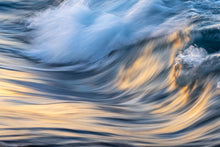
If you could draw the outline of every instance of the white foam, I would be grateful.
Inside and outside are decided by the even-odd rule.
[[[220,89],[220,80],[217,84],[217,88]]]
[[[185,50],[176,57],[175,62],[175,71],[174,75],[176,79],[176,83],[181,86],[184,86],[190,82],[194,81],[199,75],[198,70],[201,65],[201,64],[205,59],[207,55],[207,52],[202,48],[197,48],[193,46],[191,46]]]
[[[208,55],[205,49],[201,48],[197,48],[193,46],[190,46],[189,48],[185,50],[180,54],[177,56],[176,60],[176,64],[188,65],[189,66],[193,68],[198,67],[196,66],[200,65],[204,58]]]
[[[147,37],[169,33],[169,31],[174,31],[182,27],[185,22],[181,19],[174,19],[180,22],[173,22],[173,18],[168,19],[164,16],[172,15],[173,11],[171,8],[165,7],[164,3],[160,0],[110,0],[106,1],[94,0],[67,0],[56,8],[51,8],[43,12],[41,12],[29,20],[30,23],[29,28],[37,29],[33,33],[33,39],[30,48],[32,49],[25,54],[31,57],[43,61],[41,62],[56,63],[62,63],[85,60],[95,61],[105,56],[113,50],[121,48],[124,46],[136,43],[141,40]]]
[[[175,69],[174,75],[176,79],[176,83],[181,86],[184,86],[189,83],[195,81],[195,80],[204,76],[207,76],[208,74],[218,72],[220,69],[220,56],[218,53],[212,54],[208,54],[205,49],[192,46],[191,46],[185,50],[176,57],[175,61],[175,65],[174,69]],[[220,88],[220,81],[217,85],[218,88]]]

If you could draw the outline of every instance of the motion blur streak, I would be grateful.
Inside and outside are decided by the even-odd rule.
[[[0,146],[96,146],[189,146],[220,146],[220,91],[219,87],[220,77],[220,0],[101,0],[5,0],[0,2]]]

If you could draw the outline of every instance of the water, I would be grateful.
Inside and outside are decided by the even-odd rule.
[[[219,87],[220,79],[220,0],[214,0],[109,0],[103,1],[95,0],[0,0],[0,7],[0,146],[190,146],[220,146],[220,91]]]

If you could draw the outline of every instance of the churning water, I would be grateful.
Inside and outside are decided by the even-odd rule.
[[[220,0],[0,0],[0,146],[114,146],[200,146],[220,146]]]

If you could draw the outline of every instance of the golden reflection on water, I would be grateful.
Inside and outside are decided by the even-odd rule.
[[[10,80],[42,83],[37,76],[29,72],[25,72],[5,69],[0,69],[0,128],[1,140],[7,140],[24,139],[34,137],[46,137],[51,135],[55,136],[88,137],[95,140],[99,139],[103,141],[116,140],[125,141],[142,141],[155,143],[155,146],[161,146],[161,144],[165,146],[179,145],[193,141],[200,140],[206,137],[203,135],[216,127],[220,126],[219,121],[191,130],[184,134],[170,138],[163,138],[157,137],[157,135],[177,132],[189,127],[204,117],[206,113],[207,109],[210,105],[210,98],[220,93],[212,89],[212,82],[204,83],[205,87],[198,97],[192,105],[188,105],[191,98],[191,93],[196,87],[189,89],[187,86],[182,88],[176,93],[169,95],[169,98],[159,103],[154,102],[147,104],[142,104],[133,110],[146,111],[146,118],[149,114],[159,119],[164,119],[167,121],[153,124],[124,124],[121,122],[98,119],[103,117],[110,118],[127,118],[136,119],[131,115],[108,111],[100,109],[101,104],[85,102],[67,102],[63,100],[56,100],[36,95],[32,95],[29,93],[41,94],[43,93],[32,88],[11,82]],[[159,50],[158,52],[154,52],[156,47],[154,42],[150,42],[140,53],[137,59],[128,67],[123,66],[120,68],[116,77],[116,86],[119,90],[136,89],[146,83],[144,92],[169,86],[167,90],[171,91],[178,88],[175,84],[173,74],[168,74],[168,76],[163,76],[160,80],[155,82],[150,80],[154,78],[166,67],[171,66],[170,61],[175,55],[178,50],[188,41],[187,37],[184,39],[178,39],[178,33],[173,33],[168,40],[173,43],[172,47],[169,46]],[[70,131],[65,131],[57,130],[54,128],[60,128],[76,130],[82,130],[94,132],[112,133],[112,136],[99,136],[92,134],[75,133]],[[37,130],[31,130],[34,128],[42,128]],[[21,128],[18,130],[13,130],[13,128]],[[12,63],[12,61],[7,61],[7,63]],[[147,145],[140,143],[137,145]],[[112,106],[113,109],[118,106]],[[27,103],[22,103],[22,101]],[[133,109],[132,107],[128,109]]]
[[[117,80],[116,86],[121,90],[123,90],[140,87],[143,83],[145,83],[151,79],[155,77],[167,66],[171,66],[173,63],[176,53],[186,45],[190,40],[190,39],[189,35],[192,28],[193,27],[191,27],[183,29],[181,32],[175,32],[170,35],[166,36],[166,40],[160,39],[156,40],[156,42],[154,41],[149,42],[140,53],[137,59],[128,67],[123,66],[120,68],[116,78]],[[155,45],[157,45],[164,41],[170,44],[172,45],[170,46],[164,47],[157,52],[155,52],[155,49],[159,47]]]
[[[156,76],[162,70],[163,66],[162,62],[158,61],[158,58],[152,55],[152,52],[154,48],[154,44],[150,44],[145,47],[144,51],[141,52],[139,57],[134,61],[130,67],[126,68],[123,66],[119,71],[117,78],[118,84],[117,82],[117,87],[122,90],[133,88],[137,88],[154,76]]]
[[[176,113],[175,116],[171,116],[176,119],[170,121],[167,125],[167,127],[164,123],[165,127],[163,128],[158,130],[154,130],[153,132],[158,133],[169,133],[178,131],[191,125],[200,118],[202,114],[204,114],[205,111],[208,105],[208,101],[210,97],[211,99],[212,94],[210,94],[211,86],[209,85],[200,96],[195,103],[189,110],[184,110],[187,112],[180,113]],[[169,105],[165,106],[165,110],[168,107],[174,108],[172,107],[177,107],[179,106],[175,104],[177,103],[172,103]],[[154,113],[159,113],[159,115],[164,112],[164,108],[158,110],[153,112]],[[172,108],[171,111],[165,111],[165,113],[170,113],[170,115],[173,111]]]
[[[201,140],[201,138],[205,138],[204,134],[211,130],[220,125],[219,121],[201,127],[193,130],[191,130],[183,135],[177,136],[173,139],[174,138],[165,139],[161,139],[152,136],[159,134],[165,134],[174,133],[182,130],[189,127],[195,123],[203,118],[206,114],[207,109],[210,105],[209,101],[214,96],[212,95],[217,95],[218,90],[212,90],[213,84],[211,81],[209,81],[203,84],[206,85],[206,88],[199,92],[200,94],[196,101],[191,104],[193,98],[190,92],[196,90],[196,86],[199,86],[196,82],[193,88],[186,87],[182,87],[178,92],[173,95],[170,95],[169,98],[160,103],[150,103],[153,105],[152,110],[149,112],[156,117],[161,118],[169,118],[168,122],[157,124],[147,124],[143,126],[143,130],[148,130],[144,131],[135,132],[137,136],[145,136],[145,141],[148,141],[156,143],[160,142],[167,146],[176,145],[180,145],[192,141]],[[167,42],[171,42],[171,46],[165,47],[159,51],[160,56],[157,56],[157,53],[154,52],[156,47],[154,44],[160,44],[158,43],[151,42],[147,44],[143,51],[141,51],[138,57],[132,64],[127,67],[123,65],[120,69],[116,78],[116,86],[121,90],[136,89],[145,83],[145,91],[148,91],[148,88],[152,87],[156,89],[169,85],[167,90],[171,91],[179,88],[175,83],[175,78],[173,75],[174,70],[171,67],[171,74],[167,77],[160,81],[161,83],[152,84],[150,81],[158,75],[162,70],[166,66],[172,66],[176,53],[186,45],[191,40],[189,35],[192,28],[187,28],[180,33],[176,32],[168,36]],[[150,83],[146,84],[147,80]],[[150,140],[146,139],[147,138],[151,138]],[[170,50],[167,48],[171,48]]]
[[[0,91],[1,95],[0,106],[0,119],[1,117],[0,128],[1,140],[23,139],[33,137],[38,137],[54,135],[60,136],[85,137],[85,134],[76,133],[66,131],[62,131],[54,129],[47,130],[46,128],[66,128],[76,130],[83,130],[95,132],[100,132],[118,134],[110,136],[99,136],[92,134],[86,134],[87,137],[95,140],[98,138],[102,140],[110,140],[114,141],[117,140],[124,141],[128,140],[152,142],[159,146],[162,144],[168,146],[181,144],[197,140],[198,137],[200,140],[204,133],[220,125],[219,121],[209,125],[207,125],[201,128],[195,129],[183,135],[165,139],[155,137],[155,135],[176,132],[188,127],[203,117],[205,113],[206,109],[209,105],[208,101],[212,96],[216,94],[216,91],[211,92],[211,84],[208,84],[201,94],[197,99],[192,106],[188,107],[177,113],[174,112],[185,107],[189,98],[189,89],[184,88],[164,102],[159,104],[157,103],[151,103],[152,107],[149,112],[157,118],[168,118],[167,122],[156,124],[126,124],[125,127],[118,127],[124,125],[119,122],[109,122],[98,119],[104,116],[108,118],[121,118],[125,117],[123,114],[105,111],[101,109],[98,109],[99,104],[83,102],[67,102],[49,100],[45,101],[41,104],[30,104],[18,103],[15,101],[7,101],[12,98],[15,99],[19,97],[24,100],[37,99],[39,98],[13,92],[12,88],[18,91],[31,92],[29,91],[38,92],[26,87],[19,86],[15,84],[1,81],[0,84],[1,88]],[[34,77],[31,74],[14,71],[2,70],[1,79],[16,79],[29,80]],[[32,131],[31,128],[43,128],[38,130]],[[22,128],[19,130],[10,130],[10,128]],[[145,109],[143,104],[142,108],[147,110],[147,104]],[[127,118],[132,117],[127,113]],[[112,126],[109,124],[114,124],[117,126]],[[106,123],[106,125],[102,125],[101,123]],[[169,103],[168,106],[164,104]]]
[[[0,76],[0,97],[12,97],[17,98],[21,96],[26,96],[22,93],[28,93],[32,92],[34,93],[38,93],[38,92],[34,90],[27,87],[23,86],[19,84],[14,84],[8,81],[12,80],[20,82],[18,81],[23,81],[34,82],[38,80],[34,80],[35,78],[36,77],[27,72],[23,72],[14,70],[1,69]]]

